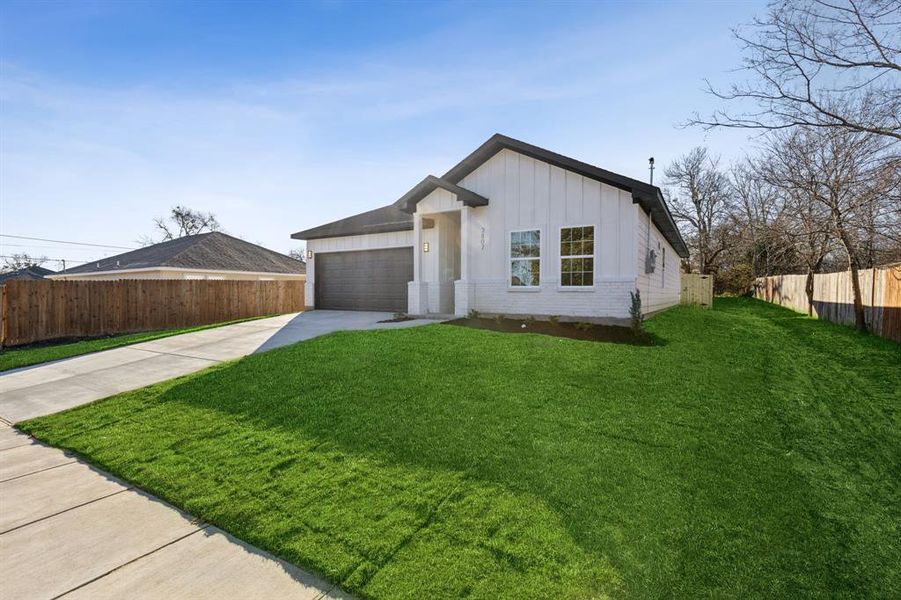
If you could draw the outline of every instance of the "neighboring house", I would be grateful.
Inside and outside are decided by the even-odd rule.
[[[35,280],[44,278],[55,273],[54,271],[35,265],[34,266],[24,267],[16,270],[0,273],[0,285],[4,284],[6,281],[14,279],[19,280]]]
[[[88,263],[56,273],[50,279],[81,280],[160,279],[264,280],[305,279],[305,264],[290,257],[220,232],[212,232],[178,238]]]
[[[549,316],[554,315],[582,319],[627,318],[631,291],[640,290],[645,314],[661,310],[679,302],[679,259],[689,255],[659,188],[498,134],[491,138],[441,177],[429,176],[393,204],[291,235],[308,243],[307,297],[315,308],[405,311],[415,315],[442,314],[466,315],[470,309],[489,314]]]

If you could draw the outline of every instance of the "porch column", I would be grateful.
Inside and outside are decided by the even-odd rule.
[[[413,216],[414,227],[413,234],[414,256],[414,267],[413,282],[418,284],[421,280],[421,258],[422,236],[422,217],[417,211]]]
[[[456,316],[466,316],[471,307],[472,289],[469,272],[470,260],[470,250],[471,230],[473,221],[472,216],[472,207],[464,206],[460,212],[460,279],[454,283],[454,311]]]
[[[422,280],[421,266],[422,262],[422,216],[417,211],[413,216],[414,227],[413,234],[413,256],[414,260],[413,269],[413,281],[408,283],[408,307],[407,312],[411,315],[423,315],[427,313],[428,301],[428,297],[426,285]]]

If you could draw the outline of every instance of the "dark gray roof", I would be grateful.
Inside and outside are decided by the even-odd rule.
[[[54,271],[38,266],[30,266],[11,271],[0,273],[0,284],[12,279],[21,280],[33,280],[42,279],[49,275],[54,274]]]
[[[380,231],[396,231],[412,229],[412,217],[401,211],[409,209],[410,201],[425,189],[432,190],[439,186],[437,182],[456,186],[466,176],[503,149],[509,149],[631,193],[634,202],[640,204],[680,257],[688,257],[688,250],[658,187],[596,167],[591,165],[500,134],[496,134],[442,176],[424,188],[420,189],[429,179],[423,181],[393,204],[397,212],[391,211],[392,205],[333,222],[326,225],[293,234],[292,239],[308,239],[352,235]],[[407,216],[402,219],[398,214]]]
[[[220,232],[211,232],[178,238],[81,265],[59,272],[63,275],[162,267],[289,274],[305,274],[305,263],[279,253]]]
[[[408,230],[413,230],[413,216],[401,210],[394,203],[386,206],[352,216],[306,230],[292,234],[292,238],[305,240],[356,235]]]
[[[489,203],[488,199],[471,191],[461,187],[444,179],[429,175],[416,186],[395,202],[395,206],[408,213],[414,213],[416,204],[434,190],[440,188],[455,194],[458,200],[467,206],[485,206]]]
[[[660,188],[638,180],[632,179],[500,134],[496,134],[447,172],[442,178],[448,181],[457,183],[501,150],[508,149],[626,191],[631,192],[634,201],[640,204],[650,215],[652,220],[680,257],[688,257],[688,250],[663,198]]]

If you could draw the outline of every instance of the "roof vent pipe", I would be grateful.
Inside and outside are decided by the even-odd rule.
[[[654,168],[654,164],[655,160],[654,157],[650,157],[649,160],[650,182],[651,185],[653,185]]]

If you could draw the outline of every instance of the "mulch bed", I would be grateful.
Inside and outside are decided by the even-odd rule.
[[[521,319],[467,318],[463,318],[445,322],[446,324],[507,333],[526,333],[539,334],[579,340],[618,343],[649,346],[657,344],[656,338],[645,331],[635,332],[630,328],[620,326],[564,322],[552,323],[548,321],[534,321]]]
[[[394,317],[389,319],[378,321],[378,323],[391,323],[404,322],[414,320],[416,318],[405,315],[402,316]]]

